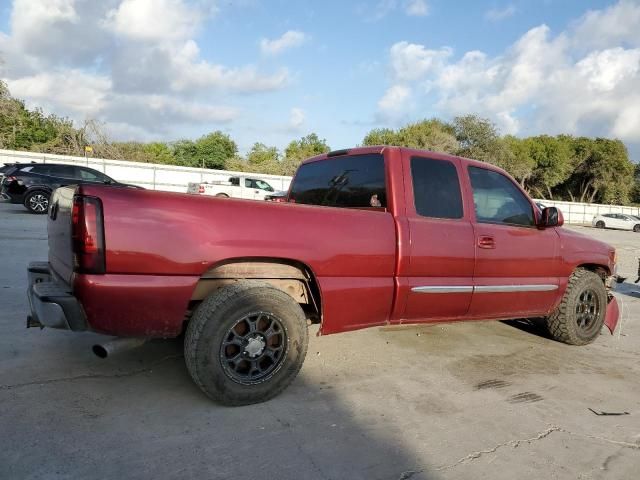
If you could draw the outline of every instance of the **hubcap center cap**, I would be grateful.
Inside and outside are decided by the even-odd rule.
[[[259,336],[257,336],[250,339],[249,340],[244,349],[244,351],[250,358],[254,358],[262,354],[266,345],[264,340]]]

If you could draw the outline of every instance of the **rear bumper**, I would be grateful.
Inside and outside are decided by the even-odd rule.
[[[5,185],[3,185],[0,190],[0,198],[1,198],[15,204],[23,204],[25,196],[24,192],[19,193],[11,191],[11,189]]]
[[[30,306],[30,314],[27,320],[27,325],[79,331],[87,330],[87,322],[85,314],[81,305],[73,295],[69,286],[55,277],[50,268],[49,264],[45,262],[31,262],[28,267],[28,273],[29,285],[27,294]]]

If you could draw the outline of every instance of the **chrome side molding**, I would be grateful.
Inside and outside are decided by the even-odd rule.
[[[418,286],[411,289],[412,292],[419,293],[436,294],[443,293],[507,293],[530,292],[537,292],[554,291],[558,289],[558,285],[544,284],[517,285],[467,286]]]

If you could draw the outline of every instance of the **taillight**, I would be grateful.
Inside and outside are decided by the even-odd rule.
[[[102,274],[106,272],[105,263],[105,255],[102,205],[100,200],[96,197],[74,196],[72,214],[72,238],[74,258],[74,267],[77,272],[82,273]]]
[[[4,178],[7,183],[12,181],[16,181],[17,179],[17,177],[13,176],[8,176]]]
[[[198,193],[201,194],[205,193],[205,189],[204,186],[200,185],[198,189]]]

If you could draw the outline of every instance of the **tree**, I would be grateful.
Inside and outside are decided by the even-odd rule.
[[[458,149],[458,143],[450,126],[444,122],[437,119],[430,119],[410,124],[399,129],[396,134],[398,143],[402,146],[419,149],[423,149],[454,154]]]
[[[455,136],[459,144],[457,154],[461,156],[492,163],[500,162],[505,163],[500,157],[506,154],[505,146],[500,140],[499,134],[495,125],[487,119],[479,117],[475,115],[468,115],[464,116],[459,116],[454,119],[452,125]]]
[[[143,149],[145,153],[150,158],[152,163],[171,164],[175,161],[173,154],[171,150],[167,144],[162,142],[152,142],[143,145]]]
[[[282,175],[293,175],[301,162],[306,159],[324,153],[329,152],[330,148],[327,144],[325,139],[320,139],[316,133],[311,133],[297,140],[291,141],[285,150],[285,155],[282,161]]]
[[[533,192],[543,198],[554,199],[552,189],[558,185],[566,181],[570,176],[572,167],[572,152],[570,144],[564,139],[545,135],[534,137],[529,137],[527,140],[529,155],[535,164],[531,177],[530,187]]]
[[[229,136],[220,131],[216,131],[198,139],[195,143],[196,155],[196,160],[199,161],[197,166],[202,166],[213,169],[224,169],[226,161],[236,155],[237,151],[237,145]]]
[[[177,165],[190,166],[197,166],[198,158],[198,153],[194,140],[182,139],[172,143],[171,148]]]
[[[631,201],[636,204],[640,204],[640,163],[636,163],[634,169],[634,180],[633,178],[634,185],[631,192]]]
[[[507,135],[500,140],[508,152],[497,156],[498,160],[495,164],[504,169],[512,175],[520,183],[523,188],[528,189],[528,181],[532,174],[535,166],[535,160],[530,156],[528,139],[520,139],[511,135]]]
[[[195,141],[185,139],[175,142],[172,146],[173,154],[178,164],[193,167],[201,167],[215,169],[225,169],[225,162],[237,154],[237,145],[229,136],[220,131],[216,131],[201,137]]]
[[[281,167],[279,159],[279,153],[276,147],[270,147],[260,143],[255,143],[247,156],[247,167],[250,171],[258,173],[275,174],[281,174]]]
[[[406,147],[410,148],[423,149],[448,153],[455,153],[458,148],[458,144],[450,126],[443,122],[437,119],[430,119],[406,125],[395,131],[388,129],[375,129],[369,132],[365,137],[363,141],[363,145],[378,145],[382,144]]]
[[[396,132],[391,129],[387,128],[380,129],[374,129],[369,132],[365,137],[363,141],[363,146],[386,145],[399,146],[397,137]]]

